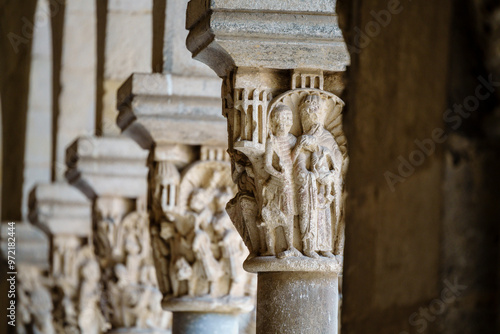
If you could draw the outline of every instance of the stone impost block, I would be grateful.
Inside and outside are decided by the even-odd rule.
[[[327,0],[312,1],[288,0],[263,1],[191,0],[188,5],[186,26],[190,31],[187,40],[187,46],[194,58],[208,65],[221,77],[225,77],[236,67],[245,67],[281,69],[306,68],[330,71],[342,71],[349,63],[349,56],[338,23],[335,7],[335,1]]]
[[[136,141],[142,148],[149,149],[155,143],[157,147],[163,144],[214,145],[226,145],[226,123],[221,114],[220,90],[221,82],[219,78],[201,77],[187,77],[169,74],[133,74],[118,91],[118,108],[120,112],[117,122],[122,131]]]
[[[16,265],[34,265],[43,270],[49,269],[49,242],[48,237],[41,229],[26,222],[19,222],[14,224],[7,222],[3,222],[1,225],[0,244],[2,257],[6,260],[8,259],[8,255],[13,255],[15,258]],[[9,237],[11,232],[15,232],[15,254],[9,254],[8,249]]]
[[[87,197],[92,198],[107,196],[116,196],[130,198],[145,198],[147,189],[147,177],[148,169],[146,165],[147,156],[149,152],[142,149],[130,139],[122,137],[89,137],[79,137],[68,149],[66,161],[68,168],[66,175],[69,182],[81,190]]]
[[[50,235],[65,234],[70,234],[80,236],[88,236],[91,232],[91,203],[83,194],[73,187],[64,182],[59,182],[55,183],[38,185],[31,191],[29,202],[29,217],[31,222],[41,228]]]

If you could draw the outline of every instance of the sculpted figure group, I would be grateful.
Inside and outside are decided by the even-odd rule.
[[[343,195],[335,192],[342,188],[342,180],[341,173],[344,156],[332,132],[325,128],[325,102],[319,94],[302,94],[300,101],[291,107],[289,103],[275,103],[268,116],[268,134],[264,152],[259,155],[247,151],[248,160],[242,159],[234,159],[233,178],[239,186],[240,192],[236,198],[228,204],[228,210],[239,231],[254,255],[285,257],[307,256],[313,258],[334,258],[335,240],[339,237],[336,226],[340,214],[335,198]],[[242,217],[238,216],[233,208],[237,205],[241,207]],[[261,239],[257,247],[254,239]],[[291,131],[294,126],[295,136]],[[257,226],[258,233],[252,226]]]
[[[179,186],[180,192],[179,196],[183,198],[183,204],[165,212],[159,231],[153,231],[154,239],[154,249],[158,252],[163,263],[160,267],[167,269],[161,274],[163,291],[169,298],[195,298],[202,297],[217,298],[228,295],[235,297],[242,297],[248,294],[247,284],[251,277],[240,267],[247,254],[240,237],[234,229],[225,210],[226,203],[233,195],[230,180],[226,174],[230,167],[224,162],[199,162],[191,166],[191,172],[183,176],[183,180]],[[200,179],[191,180],[192,176]]]

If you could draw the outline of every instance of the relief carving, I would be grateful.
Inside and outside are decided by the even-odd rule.
[[[165,161],[156,162],[153,193],[155,197],[153,208],[156,224],[152,228],[153,246],[159,283],[166,300],[193,300],[200,298],[211,300],[226,297],[247,297],[254,293],[247,289],[249,283],[254,279],[253,275],[246,273],[241,265],[248,253],[233,226],[225,208],[226,203],[235,194],[235,187],[231,179],[230,165],[222,149],[208,149],[201,147],[202,159],[184,168],[181,175],[173,164]],[[162,205],[167,202],[173,205]]]
[[[17,310],[18,318],[16,322],[17,329],[17,333],[23,334],[32,333],[37,333],[52,334],[56,333],[54,328],[52,315],[53,305],[50,289],[51,289],[52,283],[45,273],[35,266],[29,265],[18,264],[17,269],[17,288],[18,308]]]
[[[154,269],[150,244],[149,221],[147,213],[139,208],[136,212],[134,207],[140,207],[140,201],[137,205],[131,200],[120,198],[99,198],[96,203],[96,233],[94,237],[96,247],[95,251],[99,261],[103,284],[102,300],[103,312],[107,321],[115,328],[163,329],[167,328],[170,320],[170,315],[161,309],[161,293],[158,288]]]
[[[342,129],[342,110],[344,103],[335,95],[323,90],[324,79],[322,72],[310,73],[295,71],[292,77],[292,89],[272,99],[268,92],[256,90],[252,92],[247,89],[234,89],[234,109],[227,112],[232,163],[233,181],[238,185],[239,193],[227,204],[227,210],[235,226],[253,256],[299,257],[340,259],[343,251],[343,223],[344,177],[348,162],[346,142]]]

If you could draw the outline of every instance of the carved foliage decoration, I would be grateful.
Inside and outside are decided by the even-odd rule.
[[[220,155],[214,154],[211,160],[198,161],[185,168],[181,176],[174,171],[175,167],[167,162],[158,162],[156,169],[153,209],[157,218],[156,225],[152,228],[153,242],[159,284],[166,298],[217,298],[226,296],[243,297],[251,294],[251,281],[255,278],[244,271],[241,265],[248,253],[233,226],[225,210],[226,202],[235,195],[235,187],[230,176],[230,164],[222,159],[214,159]],[[168,193],[176,193],[175,198],[169,197],[170,201],[175,203],[175,207],[161,205],[167,201],[164,197]],[[173,192],[163,192],[164,188],[174,187]],[[207,160],[211,155],[203,155]]]
[[[292,89],[271,100],[269,94],[262,92],[234,89],[234,109],[226,114],[228,118],[233,181],[238,185],[239,193],[228,203],[227,210],[232,220],[253,256],[275,256],[279,257],[300,256],[334,258],[343,254],[343,223],[344,177],[348,163],[346,139],[342,130],[342,115],[343,101],[333,94],[322,90],[323,73],[307,74],[295,72],[292,79]],[[261,102],[244,102],[249,96]]]

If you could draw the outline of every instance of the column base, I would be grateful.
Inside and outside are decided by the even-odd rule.
[[[338,333],[338,272],[314,272],[284,271],[282,272],[259,272],[258,277],[257,323],[257,334],[268,334],[284,333],[288,334],[301,333],[334,334]]]
[[[239,328],[239,318],[238,314],[226,313],[211,313],[189,312],[173,312],[173,325],[172,334],[201,334],[199,333],[208,334],[238,334]]]

